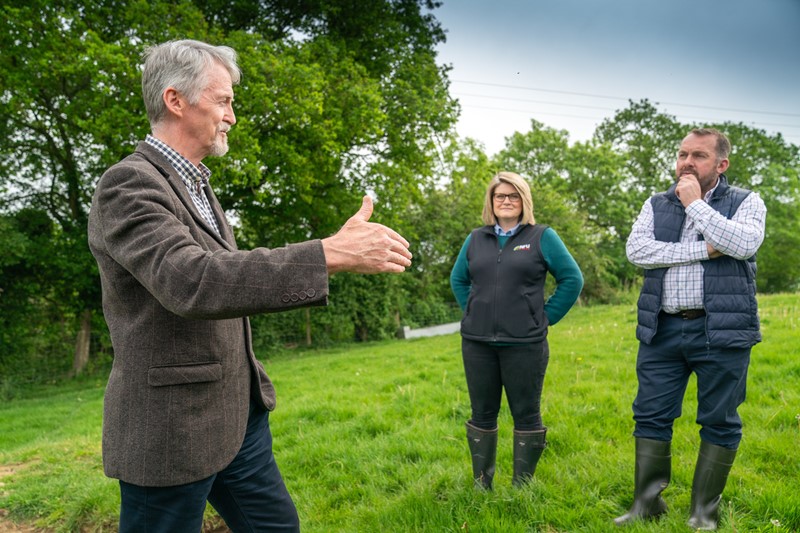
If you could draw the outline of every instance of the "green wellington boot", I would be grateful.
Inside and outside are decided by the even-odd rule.
[[[495,470],[496,452],[498,433],[498,429],[488,430],[481,429],[474,426],[467,421],[466,426],[467,438],[471,455],[474,483],[477,488],[491,490]]]
[[[662,491],[668,486],[671,475],[671,464],[670,441],[660,441],[642,438],[636,438],[635,482],[634,499],[632,506],[628,512],[614,520],[615,524],[621,526],[640,519],[652,519],[666,512],[667,506],[661,495]]]
[[[532,478],[534,474],[539,460],[547,444],[545,439],[547,430],[548,429],[544,428],[540,430],[522,431],[514,430],[514,446],[513,450],[514,464],[512,483],[515,486],[520,486],[524,484]]]
[[[719,519],[719,509],[722,493],[726,485],[729,472],[733,464],[737,451],[701,441],[701,445],[693,479],[690,517],[688,521],[689,526],[697,530],[716,530]]]

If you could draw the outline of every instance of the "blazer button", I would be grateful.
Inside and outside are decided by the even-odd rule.
[[[299,296],[300,300],[304,300],[308,298],[306,291],[302,290],[299,292]]]
[[[283,294],[281,297],[281,301],[284,303],[289,303],[291,299],[290,295],[288,294]]]
[[[297,293],[292,293],[291,296],[291,301],[293,302],[297,302],[299,299],[299,297]]]
[[[309,298],[313,298],[314,297],[316,293],[315,289],[311,288],[312,289],[307,289],[306,293]]]

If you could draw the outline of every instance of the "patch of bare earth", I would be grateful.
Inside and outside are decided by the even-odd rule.
[[[16,522],[11,520],[7,509],[0,508],[0,533],[52,533],[53,529],[38,527],[31,522]],[[212,517],[204,522],[201,533],[230,533],[230,529],[225,524],[220,517]],[[0,465],[0,495],[6,494],[6,487],[5,478],[29,466],[29,464],[12,464],[10,465]]]
[[[44,533],[52,531],[44,528],[38,528],[30,523],[20,523],[12,521],[8,516],[8,510],[0,508],[0,533]],[[0,465],[0,494],[6,494],[5,483],[4,479],[26,466],[25,464],[12,464],[10,465]]]

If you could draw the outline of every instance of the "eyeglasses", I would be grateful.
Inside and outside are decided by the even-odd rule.
[[[503,194],[498,193],[493,195],[494,201],[499,203],[503,203],[508,198],[512,203],[516,203],[520,201],[521,197],[519,193]]]

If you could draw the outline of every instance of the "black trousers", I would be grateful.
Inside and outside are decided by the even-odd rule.
[[[462,356],[471,404],[471,424],[482,429],[494,429],[496,425],[504,388],[516,430],[527,431],[543,428],[540,407],[544,379],[549,359],[549,348],[546,340],[538,343],[511,345],[494,345],[462,338]]]

